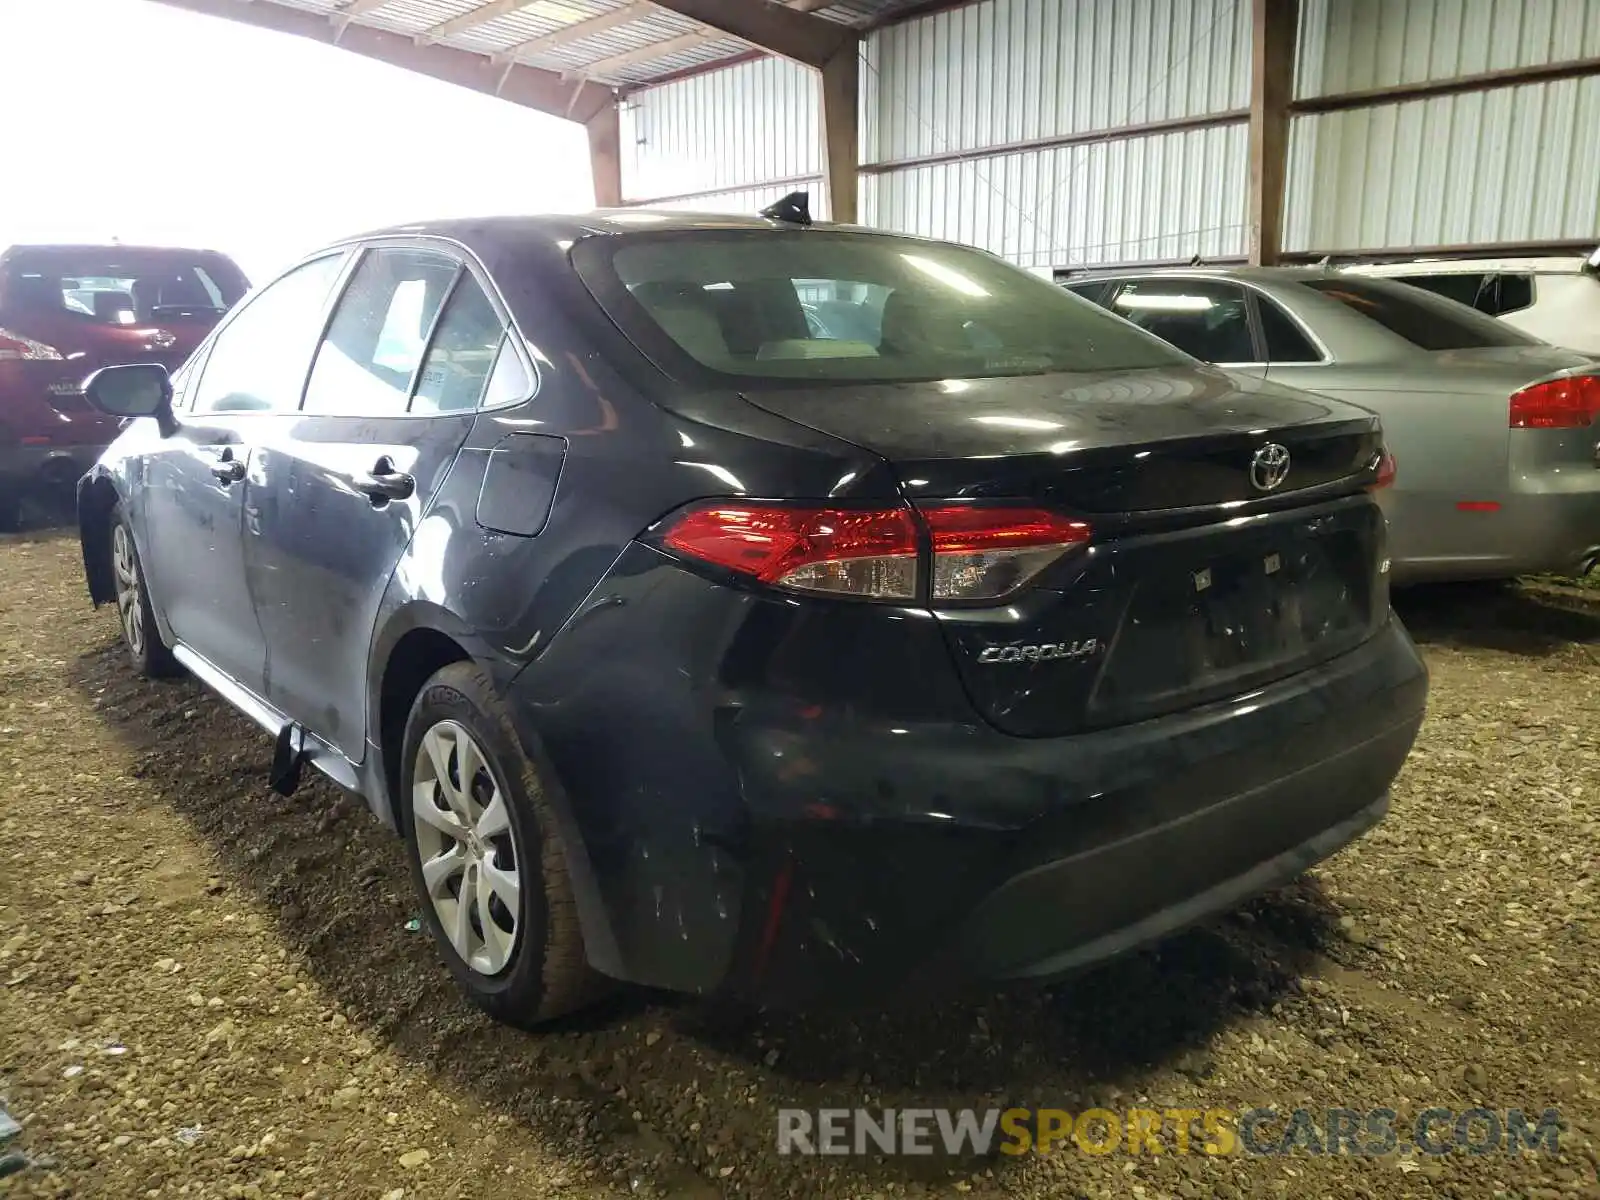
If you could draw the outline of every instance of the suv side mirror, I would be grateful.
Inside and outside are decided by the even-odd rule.
[[[171,407],[173,388],[166,368],[155,362],[104,367],[94,372],[86,381],[84,387],[87,400],[96,410],[109,415],[126,418],[156,417],[165,432],[172,421]]]

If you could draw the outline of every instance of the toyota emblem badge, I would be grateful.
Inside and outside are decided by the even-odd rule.
[[[1250,481],[1259,492],[1270,492],[1281,486],[1289,473],[1291,458],[1287,447],[1276,443],[1267,443],[1255,452],[1250,465]]]

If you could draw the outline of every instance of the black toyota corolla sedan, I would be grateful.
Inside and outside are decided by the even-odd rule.
[[[926,978],[1048,979],[1171,931],[1292,877],[1377,823],[1424,712],[1425,668],[1389,606],[1384,524],[1373,495],[1393,473],[1372,413],[1205,367],[1110,313],[986,254],[950,244],[810,222],[798,203],[747,218],[623,210],[573,218],[495,218],[398,227],[331,246],[254,291],[172,377],[153,363],[103,368],[87,388],[100,410],[134,419],[79,487],[81,538],[91,598],[117,606],[130,656],[150,676],[186,669],[277,738],[271,783],[287,793],[307,762],[363,798],[405,841],[425,923],[462,988],[495,1017],[527,1025],[576,1007],[608,978],[769,1004],[869,998]]]

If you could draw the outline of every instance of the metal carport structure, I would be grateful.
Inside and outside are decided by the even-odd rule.
[[[1600,0],[783,0],[162,0],[158,2],[311,38],[585,124],[598,202],[751,211],[794,187],[819,189],[819,215],[970,242],[1036,269],[1207,259],[1271,263],[1292,257],[1594,247],[1600,227]]]
[[[855,219],[860,38],[862,29],[901,4],[894,0],[585,0],[159,0],[171,6],[308,38],[584,124],[588,132],[597,204],[611,206],[622,204],[618,106],[629,91],[772,54],[820,72],[827,180],[834,219]]]

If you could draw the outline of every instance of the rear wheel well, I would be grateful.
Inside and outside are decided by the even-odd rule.
[[[115,486],[106,478],[97,478],[85,485],[78,499],[77,511],[81,546],[89,593],[95,604],[107,603],[115,600],[116,592],[110,557],[110,515],[119,499]]]
[[[404,634],[391,651],[383,673],[379,694],[379,742],[385,786],[396,822],[399,818],[401,771],[401,757],[407,720],[416,697],[428,679],[444,667],[459,661],[470,661],[471,655],[450,636],[433,629],[417,628]]]

